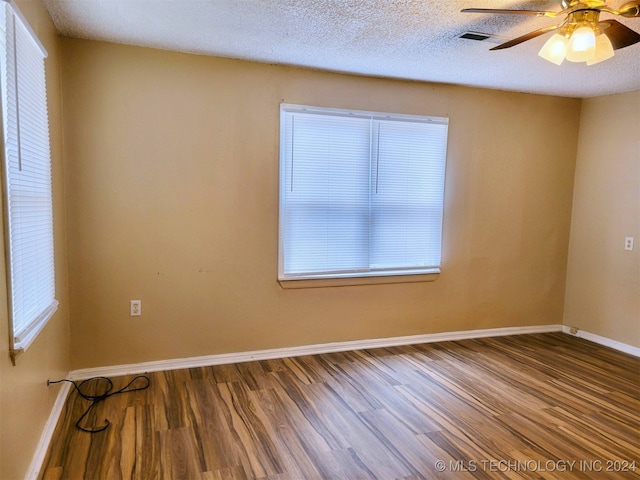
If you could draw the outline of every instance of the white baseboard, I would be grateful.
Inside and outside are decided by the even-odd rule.
[[[64,407],[66,399],[71,387],[70,383],[64,382],[59,389],[57,397],[55,401],[48,419],[44,427],[37,447],[24,480],[35,480],[39,478],[40,472],[58,421]]]
[[[606,346],[625,353],[638,357],[640,357],[640,348],[620,342],[585,331],[576,328],[563,325],[562,328],[563,333],[565,333],[585,339],[601,345]]]
[[[122,365],[82,369],[70,372],[70,379],[81,380],[97,376],[119,376],[133,374],[226,364],[327,353],[416,344],[479,338],[497,336],[538,333],[557,332],[562,331],[563,325],[545,325],[541,326],[512,327],[439,333],[353,341],[339,342],[263,350],[164,360]]]

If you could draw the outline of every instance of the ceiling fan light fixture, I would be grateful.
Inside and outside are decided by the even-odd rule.
[[[548,61],[557,65],[561,65],[565,58],[568,48],[569,40],[563,35],[557,33],[550,37],[539,52],[538,55]]]
[[[575,29],[569,40],[566,58],[568,61],[575,62],[585,62],[592,59],[595,55],[596,43],[595,33],[592,27],[588,25],[582,25]]]
[[[594,57],[586,61],[587,65],[593,65],[601,62],[610,58],[614,56],[614,51],[613,46],[609,38],[603,33],[602,33],[596,37],[596,42],[595,53]]]
[[[565,59],[571,62],[584,62],[588,65],[597,64],[614,56],[614,50],[640,43],[640,33],[615,20],[607,19],[600,22],[600,14],[605,13],[640,20],[640,0],[629,0],[616,10],[607,5],[607,0],[560,0],[563,10],[559,12],[552,11],[521,9],[465,8],[461,12],[524,15],[530,15],[540,17],[549,17],[566,16],[565,20],[555,25],[548,25],[515,38],[490,49],[494,51],[512,47],[552,31],[557,31],[544,45],[537,55],[557,65],[562,64]]]

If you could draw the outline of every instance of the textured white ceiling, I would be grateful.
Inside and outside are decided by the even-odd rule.
[[[558,23],[557,19],[512,15],[489,15],[460,13],[460,9],[472,7],[561,10],[559,0],[516,1],[510,0],[42,0],[60,33],[66,36],[286,65],[291,65],[358,74],[574,97],[589,97],[640,89],[640,43],[617,51],[614,58],[593,66],[565,62],[559,67],[536,56],[550,33],[508,49],[490,52],[494,44],[456,38],[464,31],[474,31],[495,34],[507,40],[547,25]],[[640,19],[614,18],[640,33]],[[625,0],[608,0],[609,7],[618,8]],[[613,17],[603,13],[601,19]]]

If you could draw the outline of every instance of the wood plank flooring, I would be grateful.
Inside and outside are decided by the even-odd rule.
[[[640,478],[640,359],[571,336],[553,333],[480,339],[338,353],[152,373],[150,389],[111,397],[94,408],[83,424],[100,426],[107,417],[112,425],[103,433],[87,434],[73,427],[89,404],[72,391],[57,427],[41,473],[41,479],[183,479],[206,480],[239,479],[355,479],[582,478],[587,479]],[[132,377],[113,378],[116,389],[126,384]]]

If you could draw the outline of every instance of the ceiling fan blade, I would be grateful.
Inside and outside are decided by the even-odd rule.
[[[619,8],[620,15],[624,16],[629,18],[640,17],[640,0],[634,0],[636,1],[631,1],[624,4]]]
[[[509,48],[534,38],[543,34],[557,29],[563,25],[552,25],[533,31],[521,36],[499,45],[490,49],[491,50],[497,50]]]
[[[506,14],[529,15],[542,16],[553,17],[557,16],[560,12],[545,11],[527,10],[500,9],[475,8],[467,8],[460,11],[463,13],[476,13],[499,14]]]
[[[606,20],[598,23],[598,25],[603,33],[608,37],[612,44],[614,50],[623,48],[634,44],[640,42],[640,34],[622,24],[615,20]]]

